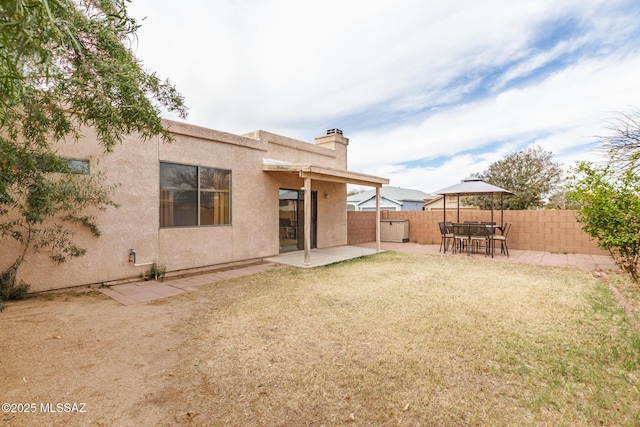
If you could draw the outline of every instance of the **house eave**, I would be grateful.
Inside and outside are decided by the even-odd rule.
[[[295,173],[301,178],[308,178],[316,180],[377,187],[382,187],[382,185],[389,183],[389,179],[385,178],[351,171],[335,169],[321,166],[305,164],[277,163],[267,163],[263,162],[263,172]]]

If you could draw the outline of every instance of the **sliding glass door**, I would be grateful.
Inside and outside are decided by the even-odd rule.
[[[280,253],[300,250],[304,250],[304,191],[300,190],[279,189],[279,223]],[[317,210],[317,192],[313,191],[311,203],[312,210],[311,215],[311,247],[316,248]]]

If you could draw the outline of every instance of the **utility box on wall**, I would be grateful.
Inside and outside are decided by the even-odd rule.
[[[388,242],[409,242],[409,220],[381,220],[380,225],[380,237],[381,241]]]

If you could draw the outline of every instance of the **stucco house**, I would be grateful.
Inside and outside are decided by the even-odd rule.
[[[389,179],[348,171],[347,166],[347,148],[349,141],[340,130],[334,129],[315,139],[315,144],[305,142],[263,131],[237,135],[168,120],[163,123],[176,140],[171,143],[163,143],[159,137],[144,142],[134,135],[126,136],[122,144],[105,156],[92,130],[87,130],[79,142],[60,143],[57,154],[73,161],[79,173],[102,172],[107,178],[107,184],[118,184],[112,199],[121,206],[98,214],[98,223],[103,235],[98,239],[79,233],[75,239],[88,250],[86,255],[57,266],[43,253],[29,255],[17,278],[29,283],[33,292],[88,284],[111,283],[141,276],[155,262],[165,267],[169,273],[188,272],[255,261],[287,251],[304,250],[306,256],[310,249],[347,245],[346,183],[380,188]],[[12,240],[1,240],[0,267],[11,264],[18,249]]]
[[[380,190],[380,210],[397,211],[417,211],[422,210],[426,199],[433,197],[433,196],[422,191],[389,186],[383,186]],[[376,209],[376,190],[369,190],[347,197],[347,210],[352,211],[371,211]]]

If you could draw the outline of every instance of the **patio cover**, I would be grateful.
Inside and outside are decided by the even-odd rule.
[[[323,181],[354,184],[375,187],[376,189],[376,246],[378,251],[381,251],[380,240],[380,189],[383,184],[388,184],[390,179],[360,173],[307,164],[296,164],[270,159],[263,159],[263,172],[294,173],[304,179],[305,199],[305,206],[304,231],[305,235],[304,248],[304,265],[310,265],[310,249],[311,243],[310,239],[311,221],[311,183],[312,179]]]
[[[439,190],[433,193],[444,196],[443,204],[444,220],[446,223],[446,195],[456,195],[458,198],[458,209],[457,213],[458,217],[458,222],[460,221],[459,200],[459,196],[476,195],[491,195],[491,204],[492,208],[491,213],[491,222],[493,222],[494,196],[496,194],[500,194],[501,216],[500,226],[504,226],[503,215],[503,195],[513,195],[514,193],[508,190],[495,186],[477,178],[470,179],[467,179],[457,184]]]

